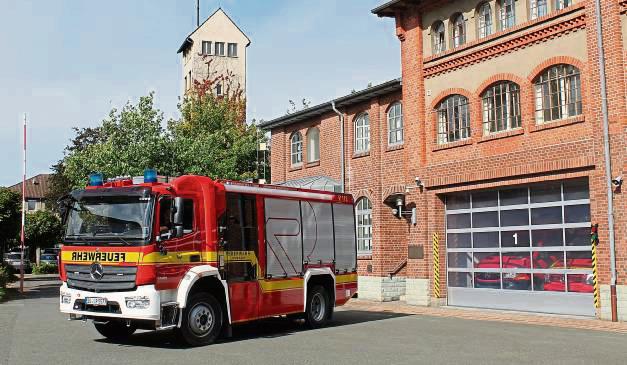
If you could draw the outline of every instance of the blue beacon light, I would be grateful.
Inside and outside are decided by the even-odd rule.
[[[102,186],[104,178],[102,173],[93,173],[89,175],[89,186]]]
[[[157,181],[157,173],[156,169],[146,169],[144,172],[144,183],[156,183]]]

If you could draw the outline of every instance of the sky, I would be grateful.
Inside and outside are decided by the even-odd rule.
[[[61,0],[0,0],[0,151],[0,186],[9,186],[21,181],[21,125],[24,112],[28,121],[28,153],[27,176],[50,172],[49,167],[63,157],[63,150],[73,136],[72,127],[98,126],[113,107],[121,107],[128,101],[134,102],[154,90],[157,106],[167,118],[178,118],[177,107],[182,83],[180,56],[176,52],[182,41],[195,27],[195,0],[118,0],[96,1]],[[385,1],[376,0],[201,0],[201,21],[221,6],[249,37],[252,42],[248,49],[248,118],[269,120],[284,114],[289,107],[288,100],[308,99],[314,105],[365,87],[400,77],[400,46],[394,32],[394,20],[372,15],[369,11]]]

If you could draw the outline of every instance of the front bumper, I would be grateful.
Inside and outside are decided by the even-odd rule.
[[[134,319],[141,320],[160,321],[161,309],[161,303],[165,302],[162,298],[162,292],[156,290],[154,285],[146,285],[138,287],[133,291],[97,293],[68,288],[66,283],[63,283],[60,289],[60,296],[59,300],[61,312],[77,316],[108,318]],[[147,308],[127,308],[125,297],[137,297],[135,296],[148,297],[150,302]],[[106,298],[109,305],[105,307],[87,306],[83,304],[86,297],[95,297]],[[62,296],[70,296],[69,303],[63,303]]]

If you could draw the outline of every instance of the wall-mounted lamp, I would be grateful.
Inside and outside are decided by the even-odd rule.
[[[416,225],[416,209],[414,206],[407,210],[405,203],[405,193],[393,193],[387,197],[383,202],[391,208],[392,208],[392,214],[400,219],[404,218],[411,222],[412,224]]]

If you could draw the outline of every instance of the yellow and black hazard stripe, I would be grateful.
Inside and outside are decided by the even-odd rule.
[[[600,308],[600,294],[598,280],[598,270],[597,266],[598,262],[597,257],[597,247],[599,242],[598,233],[598,224],[595,224],[591,230],[591,243],[592,259],[593,281],[594,303],[595,308]]]
[[[434,290],[434,294],[436,298],[440,298],[440,273],[439,240],[439,236],[437,232],[433,234],[432,238],[433,266]]]

